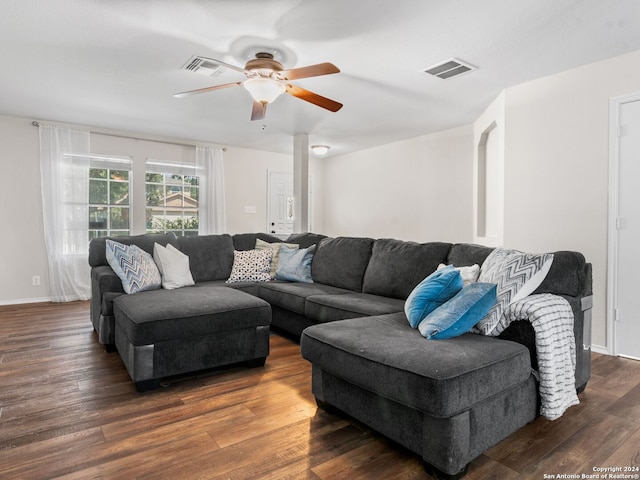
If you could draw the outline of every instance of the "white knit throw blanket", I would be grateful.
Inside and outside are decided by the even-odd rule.
[[[575,368],[576,360],[573,312],[568,302],[562,297],[550,294],[538,294],[528,296],[509,305],[505,310],[498,325],[490,334],[497,337],[512,321],[525,320],[530,321],[534,329],[539,372],[539,378],[541,401],[541,415],[551,420],[557,419],[571,406],[579,403],[575,385]]]

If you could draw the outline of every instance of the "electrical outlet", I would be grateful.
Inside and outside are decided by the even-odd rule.
[[[40,276],[33,276],[32,279],[32,286],[40,286]]]

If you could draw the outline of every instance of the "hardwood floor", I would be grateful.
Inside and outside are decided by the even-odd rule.
[[[164,388],[142,394],[137,393],[117,353],[108,353],[98,344],[89,320],[89,308],[86,302],[66,304],[42,304],[0,307],[0,479],[350,479],[428,479],[419,458],[355,421],[318,410],[310,390],[310,365],[301,358],[298,344],[284,337],[272,334],[271,353],[264,368],[232,367],[171,380]],[[639,474],[640,460],[640,362],[593,353],[592,377],[577,406],[571,408],[562,418],[553,422],[539,418],[474,460],[465,479],[540,479],[563,475],[593,475],[596,467],[632,467],[636,471],[619,473]]]

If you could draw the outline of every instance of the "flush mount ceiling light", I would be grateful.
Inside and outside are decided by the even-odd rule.
[[[310,147],[313,153],[317,155],[325,155],[328,151],[330,147],[326,145],[314,145]]]

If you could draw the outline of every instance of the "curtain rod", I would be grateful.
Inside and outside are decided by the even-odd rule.
[[[153,140],[136,137],[111,133],[106,133],[97,131],[93,131],[89,130],[89,133],[97,134],[107,136],[121,138],[136,140],[145,141],[150,141],[158,143],[161,143],[178,146],[194,147],[197,145],[193,144],[181,143],[177,142],[161,140]],[[34,120],[32,123],[33,126],[37,127],[41,126],[39,122]],[[222,147],[222,151],[225,152],[227,151],[227,147]]]

